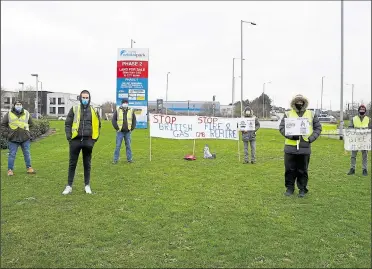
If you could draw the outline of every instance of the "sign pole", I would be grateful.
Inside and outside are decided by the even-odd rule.
[[[150,134],[150,148],[149,146],[150,153],[150,157],[149,155],[150,162],[152,159],[152,155],[151,157],[152,153],[152,139]]]
[[[193,143],[193,155],[195,155],[195,147],[196,141],[194,138]]]
[[[238,140],[238,157],[239,163],[241,159],[240,156],[240,140]]]

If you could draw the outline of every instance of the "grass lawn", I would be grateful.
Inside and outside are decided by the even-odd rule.
[[[370,268],[371,260],[371,177],[361,177],[361,154],[358,155],[356,176],[347,176],[350,155],[344,151],[342,141],[323,137],[314,143],[310,166],[309,192],[306,198],[284,197],[283,139],[277,130],[259,129],[257,141],[257,164],[244,165],[238,162],[237,141],[207,140],[212,152],[217,151],[217,160],[202,160],[204,141],[196,141],[197,161],[189,162],[182,159],[185,154],[192,153],[193,141],[153,139],[153,155],[150,163],[148,130],[136,130],[131,138],[135,163],[127,164],[124,154],[117,166],[111,164],[115,142],[115,134],[109,122],[104,122],[101,136],[94,149],[91,184],[93,195],[84,194],[82,160],[78,165],[72,194],[67,196],[60,195],[67,183],[68,145],[65,139],[63,122],[51,122],[58,131],[53,135],[31,145],[33,167],[37,170],[37,175],[26,175],[21,151],[18,152],[14,178],[6,177],[7,163],[6,151],[1,151],[1,267],[65,268],[154,267],[203,268],[209,267],[300,268]]]

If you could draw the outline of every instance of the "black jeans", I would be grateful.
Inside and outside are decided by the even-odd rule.
[[[285,169],[285,186],[287,189],[294,190],[295,182],[297,178],[297,186],[299,190],[303,190],[308,193],[307,185],[308,181],[308,168],[310,159],[310,155],[305,155],[291,154],[285,153],[284,157]]]
[[[77,163],[79,157],[80,151],[82,151],[83,157],[84,175],[84,179],[85,185],[89,185],[90,181],[91,161],[92,156],[92,152],[95,141],[90,138],[85,139],[81,140],[81,138],[77,138],[70,141],[69,152],[69,161],[68,182],[68,186],[72,186],[75,174]]]

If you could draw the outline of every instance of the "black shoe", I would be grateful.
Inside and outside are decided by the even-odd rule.
[[[367,169],[363,169],[362,173],[364,177],[365,176],[369,176],[368,175]]]
[[[351,175],[355,174],[355,169],[354,168],[350,168],[350,169],[347,175]]]
[[[128,163],[133,163],[133,160],[128,160]]]
[[[305,197],[305,192],[306,194],[305,190],[300,190],[299,193],[298,197],[301,198]]]
[[[119,162],[114,160],[112,163],[113,164],[117,164]]]
[[[250,161],[246,160],[242,163],[244,164],[248,164],[249,162]]]
[[[251,164],[255,164],[256,162],[255,161],[251,161]]]
[[[294,191],[295,190],[290,189],[287,189],[285,193],[284,194],[285,196],[289,196],[293,195]]]

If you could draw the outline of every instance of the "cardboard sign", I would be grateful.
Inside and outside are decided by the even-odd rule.
[[[255,131],[255,118],[239,118],[238,121],[238,130],[241,131]]]
[[[310,135],[310,131],[308,118],[285,118],[285,134],[286,136],[297,135],[297,136],[302,135]]]
[[[344,149],[347,151],[355,151],[364,150],[371,151],[371,130],[369,129],[345,129],[344,131],[343,129],[344,139]]]

